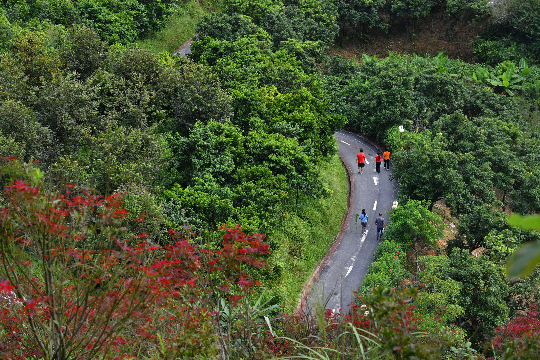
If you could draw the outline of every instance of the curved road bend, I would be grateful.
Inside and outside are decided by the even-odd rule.
[[[350,205],[352,209],[352,215],[345,233],[340,243],[315,282],[308,296],[307,303],[313,309],[316,302],[324,305],[326,309],[337,311],[353,302],[353,292],[358,290],[367,272],[378,243],[376,236],[376,227],[374,221],[380,211],[387,222],[388,216],[385,211],[390,210],[393,202],[397,197],[397,181],[389,181],[389,176],[392,172],[392,166],[388,172],[381,166],[381,173],[377,174],[375,170],[375,162],[374,158],[378,150],[372,145],[358,136],[345,131],[337,131],[335,134],[340,154],[350,167],[354,181],[354,203]],[[361,209],[365,209],[369,219],[367,226],[367,235],[362,235],[361,225],[355,221],[355,213],[361,213]],[[366,164],[362,174],[358,173],[356,155],[362,147],[366,156]]]
[[[383,217],[388,220],[387,210],[391,209],[392,203],[397,197],[397,183],[388,179],[393,170],[387,171],[382,168],[380,175],[375,172],[374,158],[377,152],[376,148],[356,135],[343,131],[337,131],[335,135],[339,148],[339,153],[346,161],[351,169],[354,180],[354,203],[351,204],[353,217],[349,220],[348,227],[340,243],[312,287],[307,300],[308,306],[314,308],[315,301],[321,303],[327,308],[337,311],[353,301],[353,291],[358,290],[371,263],[373,254],[377,246],[375,220],[379,212],[383,212]],[[366,236],[362,236],[361,225],[356,223],[354,213],[360,213],[364,207],[369,218]],[[366,166],[361,176],[358,172],[356,155],[361,147],[366,154]],[[191,40],[187,40],[174,54],[185,56],[190,53]]]

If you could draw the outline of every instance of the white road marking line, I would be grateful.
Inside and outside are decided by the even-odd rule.
[[[373,178],[375,186],[376,185],[378,185],[378,180],[379,180],[378,176],[374,176]]]
[[[368,165],[369,165],[369,163],[366,159],[365,161],[365,164]]]
[[[341,142],[345,144],[350,146],[350,144],[342,140],[340,140]]]
[[[376,210],[377,202],[378,201],[375,201],[373,209],[375,211]]]
[[[367,236],[369,230],[366,230],[366,231],[363,235],[360,241],[360,244],[358,250],[355,254],[351,259],[352,260],[352,264],[351,266],[346,269],[348,269],[346,274],[344,278],[346,278],[351,272],[353,268],[356,258],[357,255],[360,251]]]

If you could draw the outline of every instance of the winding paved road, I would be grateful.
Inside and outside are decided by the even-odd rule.
[[[378,150],[372,145],[354,134],[344,131],[338,131],[335,135],[339,148],[339,153],[352,174],[353,193],[350,212],[351,216],[348,222],[347,228],[338,246],[333,251],[327,262],[322,264],[322,269],[316,269],[316,279],[312,286],[307,288],[308,293],[307,300],[308,307],[313,308],[315,303],[324,304],[325,308],[338,311],[353,302],[353,292],[358,290],[370,265],[377,246],[375,220],[379,212],[383,212],[383,217],[388,220],[387,210],[390,210],[393,202],[397,197],[397,182],[389,180],[389,175],[393,172],[382,169],[379,175],[375,170],[374,158]],[[355,221],[355,213],[359,213],[365,208],[369,218],[367,235],[362,235],[361,225]],[[366,166],[362,174],[359,175],[356,160],[356,155],[362,147],[366,155]],[[191,39],[174,53],[181,56],[185,56],[190,53]]]
[[[332,309],[336,311],[345,307],[353,301],[353,292],[358,290],[367,272],[378,243],[376,236],[376,227],[374,221],[380,211],[387,222],[389,220],[386,211],[391,209],[393,201],[397,198],[397,182],[388,180],[392,170],[386,171],[381,165],[381,173],[377,174],[375,170],[375,162],[374,158],[378,150],[372,145],[358,136],[345,131],[337,131],[335,135],[339,148],[339,153],[351,171],[352,175],[351,183],[354,191],[351,215],[347,228],[339,244],[320,273],[312,287],[307,299],[308,307],[313,308],[315,303],[324,304],[326,309]],[[360,213],[364,208],[369,218],[366,235],[362,235],[361,225],[355,221],[355,213]],[[366,155],[366,165],[362,174],[358,173],[356,155],[362,147]]]

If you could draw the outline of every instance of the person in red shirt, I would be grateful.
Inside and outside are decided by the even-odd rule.
[[[384,167],[388,172],[389,168],[389,162],[390,154],[391,154],[387,149],[383,154],[384,163]]]
[[[379,152],[378,152],[376,156],[375,155],[376,169],[377,173],[380,173],[380,169],[382,158],[382,157]]]
[[[358,167],[359,172],[362,173],[363,171],[365,160],[365,154],[363,153],[363,149],[361,148],[359,153],[357,153],[357,157]]]

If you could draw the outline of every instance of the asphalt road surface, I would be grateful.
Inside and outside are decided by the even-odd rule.
[[[354,299],[353,292],[358,290],[367,272],[377,245],[375,219],[381,211],[387,224],[388,217],[387,211],[391,209],[393,202],[397,197],[397,181],[389,181],[389,176],[392,172],[392,166],[388,172],[381,163],[381,174],[377,173],[375,169],[375,156],[378,150],[368,142],[355,135],[345,131],[338,131],[335,135],[339,148],[339,152],[351,168],[354,179],[354,199],[352,215],[345,234],[340,243],[315,282],[308,296],[308,306],[313,309],[316,302],[324,306],[324,308],[339,311],[346,308]],[[363,236],[360,222],[355,222],[355,214],[360,214],[363,208],[368,216],[367,234]],[[366,162],[362,175],[358,171],[356,155],[362,147],[366,156]]]
[[[191,54],[191,48],[192,40],[188,40],[178,49],[172,54],[174,55],[178,55],[184,57],[189,54]]]

